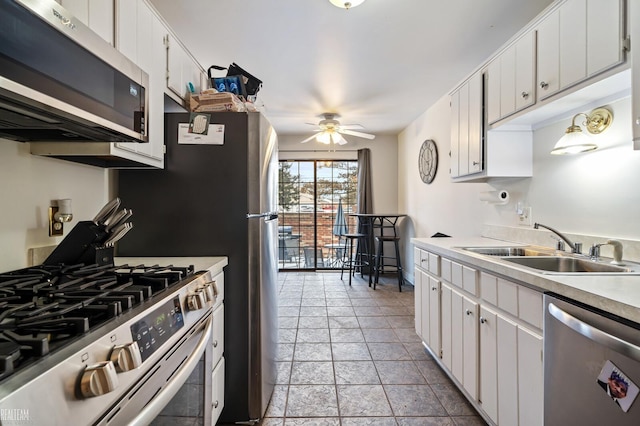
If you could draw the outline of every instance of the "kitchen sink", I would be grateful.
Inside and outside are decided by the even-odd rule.
[[[535,269],[544,274],[623,274],[640,275],[640,265],[632,264],[633,268],[608,263],[604,261],[595,261],[569,253],[565,253],[549,248],[534,246],[485,246],[481,247],[458,247],[463,250],[482,255],[493,257],[508,262]]]
[[[577,258],[565,256],[546,256],[544,257],[503,257],[503,260],[550,273],[557,273],[561,274],[566,273],[630,273],[634,272],[632,269],[620,266],[597,262],[586,259]]]
[[[464,250],[479,254],[499,257],[514,256],[520,257],[533,256],[550,256],[554,255],[554,251],[547,251],[533,247],[523,246],[517,247],[463,247]]]

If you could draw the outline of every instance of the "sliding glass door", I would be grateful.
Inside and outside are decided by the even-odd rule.
[[[279,245],[278,250],[279,268],[283,270],[292,270],[339,269],[342,264],[344,241],[343,234],[355,231],[356,219],[348,214],[356,212],[357,170],[357,161],[284,160],[280,162],[279,173]]]

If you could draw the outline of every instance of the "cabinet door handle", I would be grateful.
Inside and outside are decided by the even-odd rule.
[[[468,309],[466,309],[465,313],[467,314],[465,315],[469,315],[468,316],[472,314],[472,311]]]
[[[529,97],[529,93],[528,92],[524,92],[524,90],[521,94],[521,96],[523,99],[527,99]]]
[[[549,84],[547,82],[541,81],[539,85],[541,86],[539,87],[545,90],[548,88]]]
[[[485,324],[487,322],[486,318],[485,318],[481,316],[479,320],[481,324]]]

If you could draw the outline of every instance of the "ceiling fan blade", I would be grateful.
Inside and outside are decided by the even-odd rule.
[[[300,142],[301,143],[306,143],[314,139],[315,137],[316,139],[317,134],[317,133]]]
[[[348,130],[341,129],[340,132],[341,133],[349,135],[363,138],[371,140],[375,138],[375,135],[350,130],[346,129]]]
[[[347,124],[345,125],[340,125],[339,127],[342,129],[353,130],[357,129],[362,130],[364,130],[364,128],[362,125],[358,124]]]

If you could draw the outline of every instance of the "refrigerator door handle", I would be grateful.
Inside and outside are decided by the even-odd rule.
[[[265,222],[275,220],[279,217],[277,212],[267,212],[265,213],[248,213],[246,216],[247,219],[262,218],[264,218]]]

